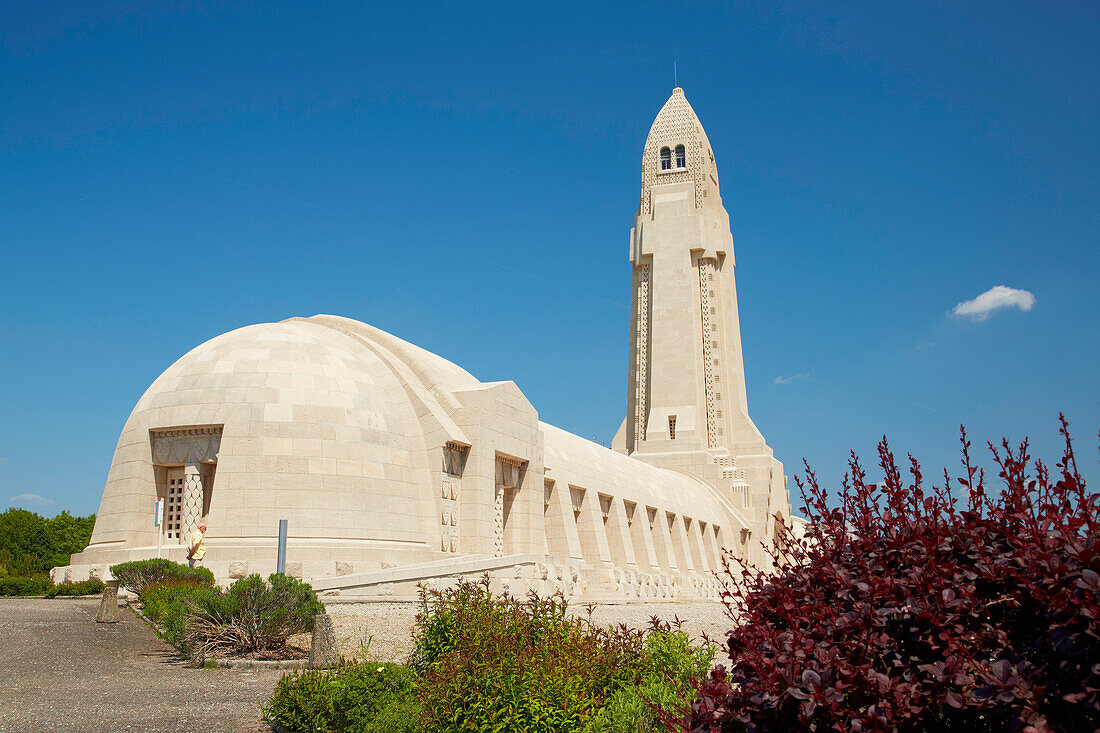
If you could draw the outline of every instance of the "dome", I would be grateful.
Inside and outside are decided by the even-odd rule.
[[[293,514],[292,536],[315,543],[348,541],[393,549],[426,547],[425,521],[435,513],[428,494],[423,435],[418,415],[407,394],[407,378],[397,372],[415,368],[429,379],[459,381],[473,378],[445,360],[411,352],[410,362],[383,358],[378,348],[352,331],[371,328],[348,319],[335,319],[344,328],[335,328],[322,317],[247,326],[211,339],[182,356],[151,385],[132,411],[120,437],[89,550],[117,543],[157,543],[150,516],[156,496],[163,496],[170,466],[192,460],[157,446],[159,441],[214,440],[201,454],[205,516],[214,536],[247,545],[257,537],[273,538],[279,519]],[[405,343],[391,337],[394,349]]]

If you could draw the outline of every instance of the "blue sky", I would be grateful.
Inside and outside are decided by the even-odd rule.
[[[95,512],[120,428],[141,393],[176,358],[208,338],[238,326],[324,312],[361,319],[455,361],[483,380],[513,379],[549,423],[608,442],[624,413],[629,294],[628,234],[637,205],[641,151],[649,125],[673,87],[673,65],[713,144],[733,230],[750,413],[791,474],[806,457],[830,483],[838,480],[849,448],[869,457],[879,435],[921,459],[929,475],[957,462],[956,427],[964,421],[976,442],[1030,436],[1040,455],[1056,459],[1058,411],[1073,421],[1081,466],[1096,481],[1100,207],[1100,7],[1094,3],[745,3],[271,4],[6,2],[0,9],[0,400],[0,506]],[[1032,295],[1006,293],[984,321],[951,312],[998,285]]]

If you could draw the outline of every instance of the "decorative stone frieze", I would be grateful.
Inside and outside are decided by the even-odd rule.
[[[193,427],[150,430],[153,464],[165,466],[170,465],[203,464],[216,462],[223,430],[222,426],[201,426]]]

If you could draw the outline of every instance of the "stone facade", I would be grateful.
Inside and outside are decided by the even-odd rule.
[[[437,584],[488,573],[497,587],[515,593],[561,591],[571,598],[597,600],[705,598],[716,596],[723,551],[759,561],[774,536],[776,521],[790,522],[783,470],[748,417],[733,276],[732,240],[709,141],[678,88],[655,120],[643,153],[642,197],[631,239],[634,290],[626,418],[611,450],[539,421],[537,412],[513,382],[484,383],[442,358],[356,320],[324,315],[245,327],[203,343],[167,369],[139,400],[120,435],[90,546],[53,574],[58,579],[105,575],[107,564],[154,556],[160,531],[164,557],[183,561],[188,532],[203,518],[208,523],[206,564],[221,581],[275,570],[278,519],[289,519],[286,571],[309,580],[328,600],[413,598],[418,583]],[[159,531],[151,522],[156,499],[166,499],[167,515]]]

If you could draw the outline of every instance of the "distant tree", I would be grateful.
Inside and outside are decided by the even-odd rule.
[[[82,551],[88,546],[95,521],[95,514],[84,517],[76,517],[63,510],[60,514],[46,521],[47,544],[50,552],[45,570],[54,567],[68,564],[71,555]]]
[[[77,518],[65,511],[55,517],[48,519],[28,510],[13,508],[0,514],[0,565],[12,576],[27,576],[46,572],[52,567],[68,564],[70,554],[82,551],[88,544],[95,521],[95,514]]]
[[[13,575],[30,575],[41,571],[40,567],[44,564],[48,546],[45,519],[36,513],[24,509],[12,508],[0,514],[0,563]]]
[[[719,669],[700,684],[692,712],[684,721],[666,721],[671,729],[699,733],[804,730],[889,731],[1090,731],[1100,727],[1100,496],[1088,492],[1078,471],[1065,419],[1060,417],[1065,449],[1055,469],[1028,456],[1028,443],[988,445],[999,468],[1000,491],[987,488],[983,472],[972,465],[965,429],[962,433],[963,474],[956,484],[965,493],[957,501],[945,471],[943,486],[926,488],[918,463],[910,455],[906,482],[884,438],[877,449],[884,483],[871,484],[853,452],[837,507],[808,467],[805,481],[798,481],[812,521],[806,541],[791,539],[778,574],[765,574],[743,564],[734,570],[734,589],[726,599],[740,623],[728,633],[729,669]]]

